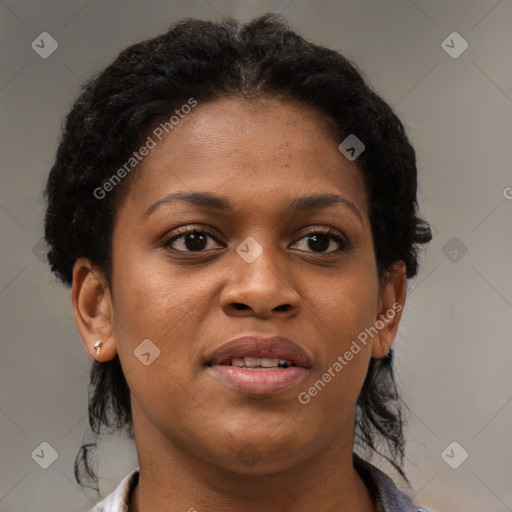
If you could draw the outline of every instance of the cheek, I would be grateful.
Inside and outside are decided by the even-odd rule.
[[[113,300],[116,323],[115,334],[117,349],[125,377],[136,405],[134,410],[161,423],[162,429],[168,422],[168,418],[189,410],[190,396],[185,392],[187,385],[193,378],[193,369],[190,363],[195,356],[193,340],[197,338],[201,322],[201,315],[197,308],[200,299],[205,299],[208,283],[182,274],[167,271],[160,265],[135,256],[118,261],[116,271],[118,276],[130,276],[125,279],[114,279],[113,288],[115,292]]]
[[[308,300],[314,308],[313,312],[327,329],[331,339],[336,339],[337,343],[327,345],[331,349],[342,350],[346,343],[355,338],[367,327],[375,322],[378,305],[378,284],[376,272],[374,272],[371,263],[367,264],[362,262],[344,271],[325,279],[322,286],[310,284],[310,296]]]
[[[169,376],[165,376],[164,370],[168,370],[182,378],[181,374],[185,371],[184,365],[171,364],[178,360],[188,360],[190,344],[187,343],[194,331],[194,315],[189,315],[197,298],[198,291],[192,282],[186,283],[180,275],[166,272],[162,265],[151,261],[142,254],[127,249],[123,258],[114,253],[113,296],[113,304],[115,323],[115,336],[117,349],[127,380],[134,391],[143,389],[146,384],[166,380],[172,382]]]
[[[186,317],[201,291],[201,281],[177,269],[170,273],[170,265],[166,263],[165,258],[150,257],[149,253],[137,248],[132,248],[125,244],[126,250],[114,254],[113,299],[116,317],[134,337],[143,339],[148,338],[160,343],[167,339],[169,331],[179,330],[183,323],[180,321]],[[193,321],[192,315],[188,315],[187,322]]]
[[[310,300],[315,307],[312,312],[315,317],[315,323],[321,326],[321,334],[323,338],[318,359],[320,363],[308,384],[310,387],[304,390],[311,401],[307,406],[317,410],[320,418],[326,415],[339,416],[337,421],[343,421],[347,412],[353,408],[365,379],[371,355],[371,338],[364,335],[366,329],[374,325],[378,304],[378,284],[376,274],[369,265],[358,270],[354,269],[324,283],[323,291]]]
[[[212,309],[219,277],[219,272],[213,272],[207,268],[200,272],[183,267],[171,266],[165,258],[134,251],[126,251],[124,258],[118,258],[115,269],[116,273],[113,277],[113,300],[116,323],[116,342],[120,359],[128,380],[131,376],[136,390],[151,393],[150,386],[161,386],[171,394],[182,390],[180,386],[194,378],[194,366],[198,359],[198,340],[204,337],[204,324]],[[139,347],[144,340],[150,340],[151,344],[145,342],[151,351],[159,355],[149,367],[144,366],[136,356],[140,351]],[[151,368],[151,372],[147,377],[147,368]]]

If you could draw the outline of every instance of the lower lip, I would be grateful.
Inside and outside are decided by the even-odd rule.
[[[229,385],[247,393],[261,395],[275,394],[285,390],[295,384],[304,377],[308,370],[303,367],[293,366],[286,368],[276,370],[266,369],[247,369],[225,365],[215,365],[208,368]]]

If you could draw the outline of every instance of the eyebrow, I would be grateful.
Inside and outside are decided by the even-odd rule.
[[[173,192],[162,198],[153,204],[142,214],[142,218],[145,219],[157,210],[160,206],[178,201],[184,201],[199,206],[216,210],[225,211],[233,211],[233,207],[227,198],[204,192]],[[289,209],[291,214],[298,214],[326,208],[334,204],[341,204],[349,208],[358,218],[364,227],[363,218],[360,212],[353,202],[336,194],[315,194],[317,195],[304,196],[294,199],[290,204]]]

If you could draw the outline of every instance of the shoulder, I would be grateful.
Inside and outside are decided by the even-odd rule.
[[[436,512],[431,509],[425,507],[414,505],[410,497],[402,491],[398,489],[390,477],[380,470],[354,453],[353,456],[353,462],[354,466],[367,486],[376,503],[378,512]]]
[[[129,512],[128,508],[129,506],[130,498],[138,482],[139,476],[139,467],[125,477],[123,479],[115,490],[104,498],[101,502],[97,503],[89,512]]]

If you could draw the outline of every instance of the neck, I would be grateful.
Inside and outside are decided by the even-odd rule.
[[[183,450],[156,431],[151,431],[145,423],[143,427],[144,434],[139,435],[136,421],[134,425],[139,457],[140,474],[138,484],[131,498],[129,512],[219,511],[232,512],[243,510],[247,512],[300,512],[322,508],[323,512],[374,512],[375,506],[365,485],[352,463],[353,437],[344,443],[341,436],[311,458],[282,471],[264,474],[241,474],[222,467]]]

